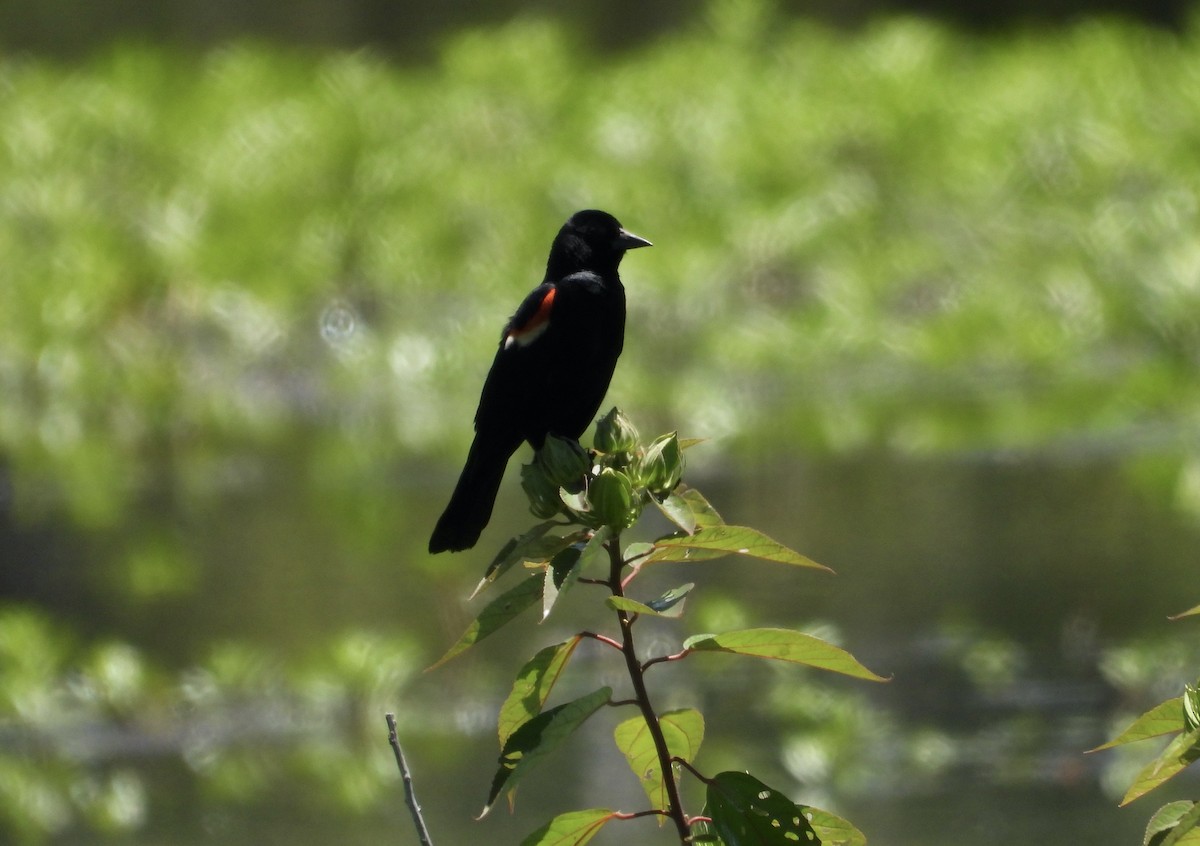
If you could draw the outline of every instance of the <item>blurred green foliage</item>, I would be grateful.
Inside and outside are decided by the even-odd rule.
[[[205,795],[238,807],[253,806],[293,779],[290,792],[334,811],[361,811],[384,801],[396,776],[387,747],[373,741],[375,721],[417,670],[415,648],[403,639],[349,631],[292,662],[247,643],[214,644],[208,657],[173,678],[150,668],[140,650],[125,643],[105,642],[85,647],[70,642],[50,620],[32,611],[0,606],[0,831],[19,842],[40,842],[50,835],[82,830],[113,836],[147,827],[152,797],[161,807],[179,776],[163,780],[144,759],[159,756],[178,757],[186,770],[203,781]],[[410,729],[413,715],[401,714]]]
[[[854,37],[778,18],[761,2],[715,2],[700,27],[627,55],[599,60],[560,28],[533,19],[455,37],[431,67],[399,68],[367,53],[312,54],[241,44],[192,58],[148,48],[120,48],[80,69],[11,57],[0,64],[0,251],[0,441],[21,508],[65,499],[85,523],[111,524],[138,490],[162,481],[189,497],[219,483],[223,453],[307,431],[313,472],[352,472],[388,457],[462,449],[479,380],[507,311],[540,276],[540,259],[558,222],[578,206],[606,207],[660,245],[627,270],[631,335],[612,395],[683,431],[725,437],[732,449],[781,432],[804,450],[993,448],[1178,441],[1197,416],[1200,327],[1197,86],[1180,83],[1200,74],[1196,29],[1180,37],[1112,23],[1087,23],[1058,36],[967,37],[930,22],[895,19]]]
[[[0,562],[0,584],[54,598],[53,615],[13,603],[0,607],[0,740],[0,833],[26,843],[70,831],[123,832],[153,824],[155,796],[188,793],[193,782],[131,764],[127,744],[149,742],[219,797],[286,796],[292,807],[377,807],[396,777],[384,748],[353,743],[410,682],[418,648],[374,628],[381,619],[437,642],[456,626],[453,589],[431,590],[423,568],[424,499],[466,446],[479,385],[506,314],[538,279],[551,235],[573,209],[605,207],[658,245],[624,268],[630,303],[628,341],[610,396],[652,427],[718,440],[688,455],[693,467],[741,454],[780,467],[798,454],[871,452],[1136,457],[1135,474],[1200,514],[1200,462],[1194,436],[1200,404],[1200,123],[1200,28],[1174,35],[1113,22],[984,38],[921,20],[886,20],[852,35],[778,16],[758,0],[713,2],[693,29],[619,55],[597,55],[565,27],[532,18],[455,36],[429,64],[403,66],[368,52],[308,52],[241,42],[197,55],[144,46],[120,46],[77,66],[11,55],[0,59],[0,533],[45,528],[78,553],[65,568],[51,556]],[[810,784],[868,780],[859,739],[891,729],[871,704],[772,685],[765,705],[790,725],[784,767]],[[989,693],[1023,664],[1003,640],[973,641],[972,687]],[[1000,583],[1036,614],[1055,603],[1011,584],[1049,567],[1033,558],[993,563],[981,593]],[[1109,650],[1101,667],[1126,700],[1152,684],[1137,650]],[[1119,516],[1105,511],[1100,540],[1129,559],[1113,578],[1149,592]],[[899,753],[941,773],[957,762],[944,731],[931,729]],[[735,628],[748,609],[713,592],[692,610],[710,628]],[[954,547],[953,520],[933,533],[958,574],[969,546]],[[886,559],[895,526],[858,539],[864,555]],[[923,498],[937,521],[961,492],[951,488]],[[262,743],[304,736],[284,767]],[[475,702],[467,691],[442,721],[470,723]],[[1065,592],[1094,578],[1062,570],[1053,584]],[[771,506],[789,522],[797,503],[820,506],[786,496]],[[1058,501],[1034,529],[1060,532]],[[271,479],[271,502],[258,502],[261,479]]]

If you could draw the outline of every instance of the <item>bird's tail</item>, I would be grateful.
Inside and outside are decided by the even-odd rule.
[[[506,442],[484,441],[478,434],[471,446],[467,460],[447,507],[437,522],[429,542],[429,552],[458,551],[473,547],[490,518],[498,491],[508,460],[520,444],[519,439],[510,444]]]

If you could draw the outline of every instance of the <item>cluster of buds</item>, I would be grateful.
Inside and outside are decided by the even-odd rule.
[[[597,422],[593,451],[585,451],[577,442],[549,435],[531,463],[522,467],[522,485],[529,499],[532,513],[543,520],[562,514],[572,521],[594,528],[607,526],[617,531],[633,526],[650,497],[663,498],[679,484],[683,470],[683,453],[675,433],[660,436],[646,446],[642,443],[636,428],[618,409],[614,408]]]

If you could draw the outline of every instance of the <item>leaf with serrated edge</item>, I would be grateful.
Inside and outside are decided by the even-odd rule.
[[[523,840],[520,846],[582,846],[592,839],[605,824],[617,815],[614,811],[607,809],[590,809],[561,814]]]
[[[640,715],[620,723],[614,731],[614,739],[618,748],[625,756],[633,772],[641,784],[654,808],[665,810],[668,802],[662,772],[654,743],[644,718]],[[662,713],[658,719],[670,756],[680,758],[689,762],[693,761],[703,740],[704,730],[704,720],[700,712],[692,708]]]
[[[722,772],[709,781],[707,789],[707,803],[709,814],[718,834],[728,846],[759,844],[763,846],[815,843],[817,836],[808,819],[808,808],[793,802],[783,794],[746,773],[736,772]]]
[[[1143,846],[1178,846],[1183,843],[1192,846],[1200,841],[1200,830],[1196,827],[1200,819],[1200,807],[1190,801],[1182,800],[1165,804],[1153,814],[1146,827]]]
[[[1136,777],[1119,805],[1124,806],[1161,785],[1179,773],[1200,756],[1200,728],[1174,738],[1156,759],[1145,766]]]
[[[699,529],[693,535],[671,536],[655,541],[655,551],[645,560],[650,561],[698,561],[730,554],[742,555],[780,563],[832,572],[830,569],[782,545],[758,531],[747,527],[720,525]]]
[[[611,537],[611,530],[606,526],[602,526],[593,533],[583,548],[577,569],[579,574],[600,570],[606,577],[609,569],[609,556],[605,545]]]
[[[487,568],[484,576],[471,595],[471,599],[481,590],[495,580],[521,559],[521,549],[539,539],[555,525],[555,521],[545,521],[534,526],[521,535],[510,538],[501,548]]]
[[[576,545],[562,550],[554,556],[549,565],[545,566],[541,621],[544,622],[560,597],[568,591],[578,577],[581,549]]]
[[[520,726],[507,740],[502,750],[487,802],[477,818],[485,816],[501,793],[507,788],[511,794],[520,778],[555,749],[591,715],[611,699],[611,688],[605,687],[585,696],[543,712]]]
[[[871,681],[888,681],[860,664],[849,652],[813,636],[792,630],[773,628],[757,628],[728,632],[716,635],[708,634],[694,636],[685,641],[684,648],[693,651],[714,651],[787,661],[843,674]]]
[[[576,647],[582,639],[582,635],[576,635],[563,642],[543,648],[527,662],[517,675],[509,695],[500,709],[498,720],[498,733],[501,748],[515,730],[540,712],[554,685],[565,668]]]
[[[509,622],[540,598],[542,590],[543,576],[539,573],[527,578],[488,604],[454,645],[437,661],[426,669],[431,670],[443,664],[465,651]]]
[[[1190,685],[1185,685],[1185,692],[1182,697],[1184,714],[1185,730],[1190,731],[1200,727],[1200,688]]]
[[[1095,752],[1134,742],[1181,731],[1184,729],[1182,697],[1175,697],[1156,706],[1143,714],[1113,739],[1088,751]]]
[[[488,567],[484,576],[471,594],[471,599],[518,563],[522,561],[546,561],[562,550],[587,536],[581,531],[572,532],[562,536],[546,534],[548,530],[560,524],[555,521],[546,521],[533,527],[523,534],[508,541]]]

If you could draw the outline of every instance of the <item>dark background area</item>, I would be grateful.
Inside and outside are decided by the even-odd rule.
[[[516,0],[491,0],[487,3],[439,0],[397,3],[386,0],[295,0],[286,4],[271,0],[206,0],[202,2],[161,2],[157,0],[112,0],[102,3],[81,3],[76,0],[12,0],[0,6],[0,49],[65,57],[77,57],[109,41],[142,39],[200,48],[231,38],[254,37],[304,45],[346,47],[369,46],[418,61],[425,58],[443,36],[462,26],[503,20],[525,12],[570,20],[594,45],[610,49],[629,46],[691,23],[704,14],[704,5],[686,0],[660,0],[649,5],[641,0],[617,0],[602,4],[523,3]],[[1185,0],[1007,0],[996,2],[955,2],[951,0],[895,0],[891,2],[816,0],[808,3],[784,3],[782,10],[842,27],[860,27],[880,15],[927,14],[969,27],[987,30],[1030,25],[1057,25],[1095,14],[1115,14],[1173,29],[1185,22],[1189,5]]]

